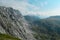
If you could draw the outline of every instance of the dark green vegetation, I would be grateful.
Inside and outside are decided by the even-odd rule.
[[[31,30],[32,30],[36,33],[33,33],[33,36],[38,40],[60,40],[60,16],[53,16],[55,17],[51,17],[44,19],[39,19],[41,20],[36,19],[38,20],[28,21],[31,26]],[[27,17],[26,21],[28,19]]]
[[[21,40],[21,39],[13,37],[13,36],[5,34],[1,34],[0,32],[0,40]]]

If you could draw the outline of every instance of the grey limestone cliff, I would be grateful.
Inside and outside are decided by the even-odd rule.
[[[19,11],[9,7],[6,7],[0,6],[0,33],[1,33],[5,34],[3,33],[7,34],[20,38],[23,40],[36,40],[33,36],[29,28],[29,25],[24,18]]]

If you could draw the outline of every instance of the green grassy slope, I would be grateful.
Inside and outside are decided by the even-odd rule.
[[[1,34],[0,32],[0,40],[22,40],[18,38],[16,38],[15,37],[5,34]]]

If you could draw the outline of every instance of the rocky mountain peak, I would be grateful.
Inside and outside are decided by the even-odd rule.
[[[0,33],[1,33],[5,34],[3,33],[7,34],[20,38],[23,40],[35,40],[35,39],[32,35],[30,30],[28,26],[29,26],[29,23],[28,25],[26,21],[19,11],[9,7],[6,7],[0,6]]]

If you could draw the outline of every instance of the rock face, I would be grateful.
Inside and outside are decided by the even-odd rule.
[[[2,34],[6,33],[4,34],[9,34],[16,37],[21,38],[23,40],[37,40],[32,36],[32,32],[31,34],[32,30],[31,32],[28,26],[30,25],[25,21],[25,19],[24,18],[19,11],[9,7],[6,7],[0,6],[0,33],[4,33]]]

